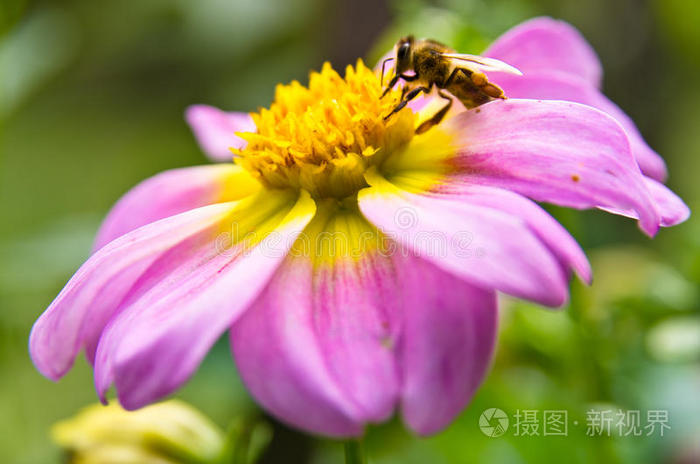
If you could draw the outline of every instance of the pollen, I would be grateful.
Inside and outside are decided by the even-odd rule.
[[[269,188],[287,188],[304,189],[317,198],[330,197],[343,198],[352,195],[367,185],[363,175],[370,167],[379,165],[390,155],[406,146],[415,134],[415,114],[407,108],[385,119],[401,99],[401,90],[393,90],[380,99],[383,90],[377,75],[359,59],[355,66],[348,66],[343,78],[326,62],[320,72],[311,72],[307,88],[296,81],[286,85],[278,85],[271,106],[251,115],[257,128],[256,133],[236,133],[248,143],[244,149],[234,150],[235,162],[244,167]]]

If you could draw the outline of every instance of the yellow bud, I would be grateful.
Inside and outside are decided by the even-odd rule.
[[[225,445],[224,433],[207,418],[194,408],[178,400],[170,400],[145,407],[136,411],[126,411],[115,403],[105,406],[97,404],[86,407],[73,417],[62,421],[54,425],[51,431],[52,438],[56,443],[70,452],[73,463],[90,464],[162,464],[188,462],[213,462],[221,456]]]

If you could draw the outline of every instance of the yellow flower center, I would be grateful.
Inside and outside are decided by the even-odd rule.
[[[237,162],[270,188],[302,188],[317,198],[333,197],[340,198],[352,195],[367,185],[363,175],[370,167],[379,165],[389,155],[406,146],[414,135],[415,115],[411,110],[403,110],[384,120],[400,100],[401,91],[393,90],[380,99],[383,90],[376,74],[359,60],[355,67],[347,66],[344,79],[326,62],[320,73],[311,72],[308,88],[294,80],[290,85],[277,85],[274,101],[270,107],[252,114],[258,132],[237,134],[248,142],[245,148],[233,151],[238,155]]]

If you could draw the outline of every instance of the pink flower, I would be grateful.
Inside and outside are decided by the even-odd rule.
[[[206,152],[222,160],[225,146],[235,147],[235,163],[171,170],[145,181],[119,200],[98,233],[96,250],[34,325],[29,348],[37,368],[50,379],[61,378],[83,348],[95,369],[95,385],[102,400],[113,383],[120,401],[128,409],[138,408],[176,390],[194,371],[214,342],[229,329],[233,354],[245,384],[260,404],[281,420],[311,432],[338,437],[359,436],[367,423],[386,421],[398,408],[407,426],[423,435],[441,430],[464,408],[487,373],[496,334],[496,290],[554,307],[566,303],[572,271],[588,283],[592,273],[584,253],[567,231],[532,200],[579,208],[599,208],[637,218],[641,229],[649,235],[688,216],[684,203],[660,183],[644,176],[637,165],[659,178],[664,164],[646,145],[623,113],[570,102],[510,98],[457,114],[421,135],[413,133],[421,116],[406,108],[387,120],[383,119],[399,99],[399,89],[382,99],[378,76],[359,62],[342,78],[328,66],[311,75],[308,89],[297,83],[278,87],[273,106],[249,117],[202,106],[192,107],[186,115]],[[611,105],[594,87],[601,73],[595,55],[575,31],[565,24],[541,18],[517,27],[495,43],[488,54],[509,61],[526,73],[522,81],[503,79],[505,91],[522,89],[521,97],[547,98],[540,80],[528,80],[531,69],[557,89],[573,81],[570,99],[581,101],[586,93]]]

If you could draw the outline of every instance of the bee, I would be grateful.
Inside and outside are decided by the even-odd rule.
[[[395,113],[404,108],[406,104],[422,93],[430,93],[435,86],[438,90],[437,94],[447,102],[434,116],[424,122],[416,129],[416,133],[422,133],[441,122],[453,104],[450,94],[458,99],[468,109],[474,108],[495,99],[506,99],[503,90],[497,85],[489,81],[483,71],[499,71],[522,75],[519,70],[499,60],[468,54],[459,54],[439,42],[429,39],[416,40],[412,35],[401,39],[396,43],[394,56],[386,59],[382,64],[381,84],[383,85],[385,64],[394,59],[394,75],[383,92],[382,98],[395,86],[400,78],[404,81],[401,100],[385,118],[386,121]]]

